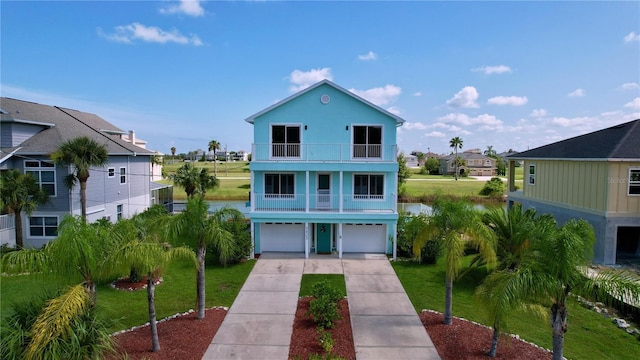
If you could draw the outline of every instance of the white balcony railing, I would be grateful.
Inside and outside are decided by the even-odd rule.
[[[387,145],[343,144],[252,144],[252,161],[309,161],[352,162],[352,161],[363,162],[393,162],[397,161],[397,145]]]
[[[357,195],[349,194],[343,195],[322,193],[318,194],[283,194],[279,195],[275,194],[253,193],[251,203],[253,211],[266,212],[364,212],[387,213],[394,213],[396,210],[393,196],[377,195]]]

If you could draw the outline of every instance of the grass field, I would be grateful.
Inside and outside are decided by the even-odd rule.
[[[196,310],[196,272],[192,264],[184,263],[175,263],[166,270],[163,276],[163,281],[156,289],[155,297],[157,317],[159,319],[192,309]],[[107,284],[99,284],[96,291],[97,305],[104,309],[109,317],[118,320],[117,326],[109,330],[114,332],[143,324],[148,322],[147,291],[143,290],[133,292],[113,289]],[[206,283],[206,307],[221,306],[230,307],[249,274],[255,264],[255,259],[238,264],[225,267],[212,265],[207,267],[205,271]],[[0,304],[0,319],[7,315],[9,305],[15,302],[21,302],[32,297],[42,294],[44,290],[53,290],[65,286],[51,282],[48,278],[26,276],[3,276],[0,280],[0,293],[2,297]]]
[[[565,336],[565,349],[564,356],[569,359],[636,359],[640,351],[640,340],[613,325],[611,320],[595,312],[582,307],[574,300],[569,301],[569,311],[568,330]],[[405,261],[392,262],[393,266],[416,310],[428,309],[444,312],[444,270],[443,261],[441,260],[435,265],[431,266]],[[485,324],[491,325],[484,313],[481,305],[476,302],[473,295],[475,288],[485,275],[485,271],[480,269],[468,273],[453,285],[453,315]],[[507,332],[517,334],[522,338],[548,349],[552,349],[552,334],[549,320],[535,317],[527,312],[515,311],[510,318]],[[500,340],[499,346],[509,346],[508,342]],[[488,349],[492,339],[486,338]]]

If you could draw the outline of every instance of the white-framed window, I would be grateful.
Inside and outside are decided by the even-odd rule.
[[[31,174],[35,178],[41,189],[54,198],[56,195],[56,169],[55,164],[46,161],[30,160],[26,160],[24,163],[24,170],[26,174]]]
[[[116,211],[117,221],[121,220],[123,215],[123,206],[122,204],[118,204],[116,208]]]
[[[111,168],[113,167],[109,168],[108,168],[107,172],[108,178],[114,178],[115,176],[115,168]]]
[[[294,125],[271,125],[271,135],[272,157],[284,157],[295,158],[300,157],[301,131],[301,127],[298,123]]]
[[[120,167],[119,172],[120,180],[120,184],[126,184],[126,167]]]
[[[534,164],[528,166],[528,184],[531,185],[535,185],[536,167],[536,165]]]
[[[470,165],[474,165],[474,161],[473,159],[469,159],[468,161],[467,159],[467,165],[472,166]]]
[[[630,167],[629,170],[628,193],[628,195],[640,195],[640,167]]]
[[[353,125],[353,158],[380,158],[382,155],[382,126],[378,125],[371,125],[367,126],[357,125]]]
[[[30,237],[55,237],[57,232],[58,224],[58,216],[30,216],[29,219],[29,233]]]
[[[354,174],[354,199],[383,199],[384,195],[384,175],[380,174]]]
[[[487,159],[486,161],[485,159],[485,166],[491,166],[491,160]]]
[[[290,198],[294,197],[295,191],[295,178],[294,174],[268,173],[264,175],[264,192],[266,198]]]

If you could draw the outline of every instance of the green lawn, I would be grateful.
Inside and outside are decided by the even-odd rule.
[[[345,280],[343,274],[303,274],[301,284],[299,295],[300,297],[309,296],[312,294],[312,286],[316,283],[325,280],[327,281],[329,286],[339,291],[343,297],[346,296],[346,285]]]
[[[196,310],[196,271],[194,267],[184,263],[175,263],[165,271],[162,284],[156,287],[156,310],[158,319],[164,318],[180,312],[184,312],[190,309]],[[146,290],[141,290],[132,292],[112,289],[108,284],[97,285],[97,304],[104,309],[109,316],[120,321],[117,327],[110,330],[116,331],[144,324],[148,321],[147,295]],[[230,307],[253,267],[256,261],[252,260],[238,264],[225,267],[212,265],[207,267],[205,272],[206,280],[206,307],[221,306]],[[42,292],[44,287],[54,290],[55,286],[46,279],[27,276],[3,276],[0,280],[0,308],[2,318],[6,315],[9,304],[36,296]]]
[[[610,320],[590,310],[584,308],[572,300],[569,304],[569,312],[568,331],[565,336],[565,356],[569,359],[636,359],[640,351],[640,341],[613,325]],[[417,312],[423,309],[432,309],[440,312],[444,311],[444,269],[442,261],[433,266],[417,264],[409,261],[397,261],[392,264]],[[481,306],[474,301],[473,293],[477,285],[485,275],[485,270],[474,270],[454,284],[453,295],[453,315],[489,325]],[[552,348],[552,333],[548,320],[534,317],[530,314],[518,311],[512,314],[507,332],[518,334],[522,338],[548,349]],[[498,346],[508,346],[507,342],[502,341]],[[488,348],[492,339],[486,338]]]

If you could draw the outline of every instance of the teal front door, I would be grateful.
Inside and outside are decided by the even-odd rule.
[[[317,250],[316,248],[317,253],[331,253],[331,242],[332,224],[316,224],[316,232]]]

